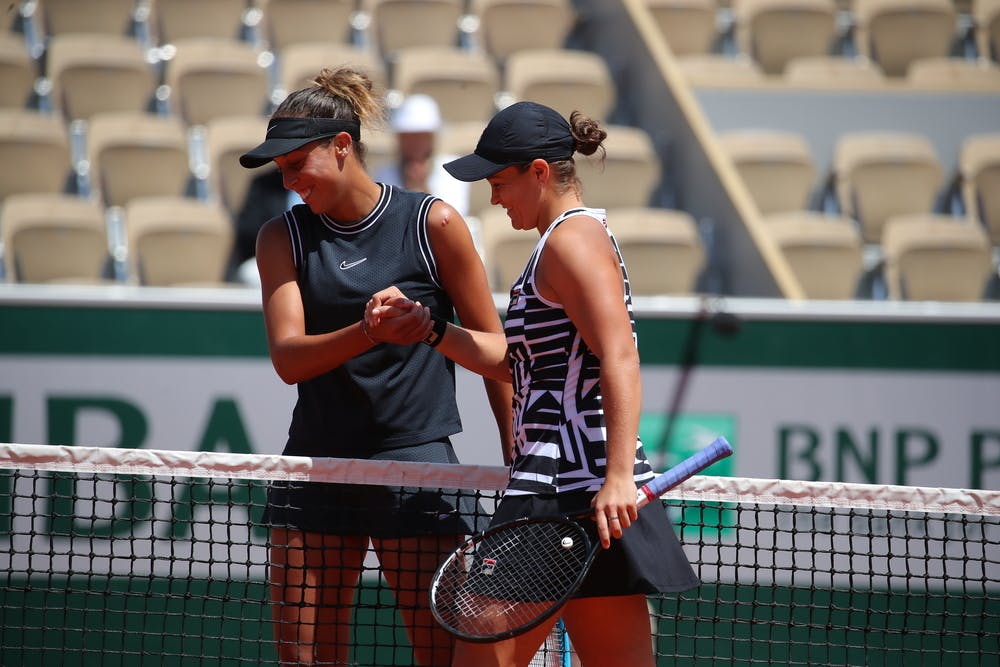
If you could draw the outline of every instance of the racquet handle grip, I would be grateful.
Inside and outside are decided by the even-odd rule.
[[[733,453],[732,445],[724,438],[720,436],[702,450],[690,456],[644,485],[637,491],[637,507],[641,507],[656,499],[662,494],[718,461],[729,456]]]

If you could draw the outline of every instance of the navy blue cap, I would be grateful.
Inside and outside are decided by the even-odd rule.
[[[512,165],[529,163],[535,159],[543,159],[549,162],[569,159],[573,155],[576,144],[569,124],[563,116],[549,107],[533,102],[518,102],[497,113],[485,128],[473,153],[447,163],[443,166],[452,176],[461,181],[472,182],[487,178]]]

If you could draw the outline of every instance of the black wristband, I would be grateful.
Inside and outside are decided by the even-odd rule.
[[[447,327],[447,321],[436,316],[432,318],[432,330],[423,341],[425,343],[431,347],[436,347],[442,340]]]

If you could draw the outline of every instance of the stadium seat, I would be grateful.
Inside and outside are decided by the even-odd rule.
[[[783,81],[790,86],[821,89],[878,89],[886,86],[886,77],[877,64],[867,58],[832,55],[826,56],[795,57],[784,66]]]
[[[627,267],[632,295],[692,294],[695,290],[698,278],[705,264],[706,253],[694,219],[688,212],[649,207],[608,208],[608,224],[615,236]]]
[[[717,25],[717,0],[645,0],[646,7],[674,56],[684,56],[694,54],[706,54],[712,52],[718,36]]]
[[[343,65],[348,65],[365,72],[377,87],[383,91],[387,88],[388,80],[383,61],[373,50],[330,41],[324,42],[305,42],[288,44],[278,56],[280,86],[285,93],[292,92],[308,86],[323,67],[334,68]]]
[[[766,81],[765,73],[756,62],[745,56],[732,56],[717,54],[692,54],[678,58],[678,64],[689,85],[698,88],[752,88]]]
[[[149,15],[150,32],[158,44],[173,44],[179,41],[202,38],[237,41],[241,39],[244,27],[243,22],[244,15],[249,6],[249,0],[150,0]]]
[[[395,134],[388,125],[382,125],[378,127],[370,127],[366,126],[362,128],[362,142],[365,147],[365,167],[369,174],[376,174],[379,170],[392,164],[398,159],[398,142]]]
[[[529,100],[550,106],[568,118],[572,111],[578,110],[599,121],[605,120],[613,108],[616,100],[616,89],[607,64],[600,55],[587,51],[564,49],[540,49],[520,51],[512,54],[507,58],[503,89],[511,95],[514,101]]]
[[[562,48],[577,16],[570,0],[470,0],[471,13],[479,19],[478,37],[480,46],[500,64],[512,53],[523,50]]]
[[[876,61],[889,77],[904,77],[910,63],[920,58],[943,57],[949,54],[956,35],[956,12],[951,0],[855,0],[853,11],[855,22],[855,42],[858,52]]]
[[[499,89],[499,74],[493,60],[481,52],[473,52],[457,47],[412,47],[398,51],[392,72],[392,87],[406,96],[420,93],[430,95],[438,102],[443,122],[480,120],[486,122],[495,112],[495,97]]]
[[[991,252],[989,242],[983,227],[974,221],[938,215],[895,216],[886,222],[882,242],[886,263],[885,273],[890,298],[911,300],[976,301],[981,300],[992,271]]]
[[[172,112],[179,115],[187,125],[203,125],[215,117],[265,113],[269,103],[270,84],[268,70],[259,63],[256,51],[249,44],[223,39],[202,38],[174,42],[176,53],[165,65],[165,79],[170,91],[169,98]]]
[[[925,58],[913,61],[908,68],[906,78],[907,83],[916,88],[932,90],[942,90],[1000,92],[1000,65],[992,61],[984,60],[974,60],[957,57],[943,57],[941,58]]]
[[[485,127],[484,123],[480,121],[459,122],[445,123],[438,135],[437,142],[438,152],[442,155],[459,157],[473,152]],[[469,201],[468,210],[474,217],[490,206],[491,189],[487,181],[479,180],[469,184]]]
[[[932,144],[926,137],[907,133],[885,133],[851,132],[840,136],[835,143],[833,172],[837,197],[841,212],[860,222],[864,241],[868,243],[879,243],[882,237],[882,228],[886,218],[907,214],[930,213],[933,209],[938,191],[942,186],[943,170]]]
[[[70,33],[90,33],[120,35],[130,35],[133,25],[133,18],[136,7],[136,0],[102,0],[98,2],[87,2],[83,0],[36,0],[38,4],[33,15],[33,19],[39,34],[45,37]]]
[[[981,134],[967,137],[962,145],[959,158],[959,168],[961,173],[963,198],[967,213],[972,219],[981,221],[986,227],[994,246],[1000,247],[1000,134]]]
[[[855,299],[863,272],[863,245],[856,223],[848,217],[827,215],[814,211],[790,211],[766,216],[764,220],[767,232],[779,247],[808,299]]]
[[[58,193],[68,191],[72,170],[71,152],[67,130],[60,116],[28,109],[0,109],[0,162],[6,166],[0,172],[0,201],[15,193]]]
[[[127,230],[129,265],[133,282],[143,285],[162,286],[220,286],[226,284],[224,279],[232,247],[234,233],[232,221],[220,204],[182,197],[150,197],[131,200],[125,210],[125,225]]]
[[[737,41],[742,51],[759,63],[764,72],[770,74],[782,74],[787,62],[795,57],[812,56],[821,56],[829,54],[837,33],[836,20],[836,8],[834,0],[742,0],[734,5]]]
[[[132,198],[156,195],[185,195],[191,178],[187,138],[182,122],[176,117],[145,113],[108,112],[94,115],[89,122],[87,134],[90,168],[91,190],[100,197],[106,206],[125,206]]]
[[[606,151],[602,162],[599,151],[590,157],[576,157],[577,171],[583,186],[583,199],[588,205],[606,208],[635,207],[649,206],[654,191],[660,181],[660,161],[650,137],[646,131],[636,127],[620,125],[609,125],[605,127],[608,135],[603,145]]]
[[[283,55],[287,47],[295,44],[319,42],[327,44],[350,43],[352,34],[351,19],[355,11],[355,0],[259,0],[261,12],[260,31],[269,49]]]
[[[103,209],[96,201],[70,194],[36,194],[13,194],[4,200],[0,216],[6,275],[9,282],[36,283],[102,282],[110,260]]]
[[[975,29],[975,38],[978,52],[981,57],[991,59],[995,61],[1000,61],[1000,0],[972,0],[972,11]]]
[[[257,170],[247,170],[238,163],[238,157],[258,144],[265,133],[267,125],[267,119],[261,116],[232,116],[215,118],[206,125],[205,144],[209,169],[209,180],[212,191],[230,214],[235,216],[244,204],[251,181],[263,170],[276,168],[273,162],[267,166]]]
[[[69,33],[52,36],[48,46],[47,75],[52,84],[52,108],[61,110],[65,120],[86,120],[96,113],[108,111],[125,111],[140,112],[148,109],[153,98],[157,82],[152,67],[147,63],[140,44],[128,36]]]
[[[0,32],[0,99],[0,108],[9,108],[22,109],[27,107],[32,97],[34,85],[38,75],[37,67],[30,55],[24,38],[20,34]]]
[[[504,294],[509,292],[514,282],[520,275],[539,240],[539,234],[533,230],[519,230],[512,228],[511,223],[505,211],[501,207],[491,206],[479,212],[480,228],[479,236],[482,248],[484,262],[491,291]]]
[[[400,50],[418,47],[453,47],[458,45],[458,25],[465,6],[464,0],[360,0],[362,8],[367,11],[371,19],[369,28],[373,43],[387,61],[393,61]]]
[[[765,215],[778,212],[809,209],[810,197],[815,184],[816,170],[809,146],[803,136],[797,133],[765,130],[746,130],[721,133],[719,139],[723,150],[728,154],[747,187],[760,212]]]

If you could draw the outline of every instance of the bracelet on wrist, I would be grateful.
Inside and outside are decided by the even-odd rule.
[[[360,323],[361,325],[361,329],[365,337],[373,344],[377,345],[379,342],[372,337],[369,331],[367,323],[365,319],[362,319]]]
[[[438,317],[432,317],[432,330],[423,341],[423,342],[431,347],[436,347],[442,340],[447,328],[447,321]]]

